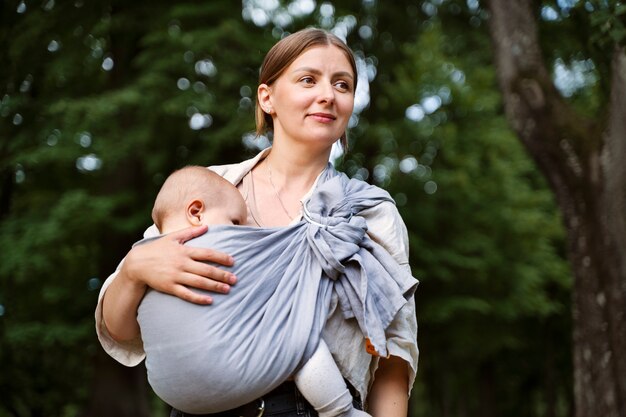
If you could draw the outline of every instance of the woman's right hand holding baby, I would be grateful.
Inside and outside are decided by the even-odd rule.
[[[206,263],[211,262],[230,267],[234,262],[231,256],[211,249],[197,248],[183,245],[186,241],[204,234],[207,230],[207,226],[187,228],[167,235],[151,242],[135,246],[128,254],[122,264],[117,276],[106,290],[103,302],[103,317],[107,330],[114,339],[121,342],[136,339],[139,335],[139,326],[136,318],[138,306],[148,287],[164,293],[170,294],[195,304],[209,304],[213,301],[210,296],[196,293],[189,288],[195,288],[220,293],[227,293],[230,289],[230,285],[236,283],[236,277],[231,273]]]

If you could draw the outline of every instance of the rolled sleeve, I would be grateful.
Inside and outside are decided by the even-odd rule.
[[[145,357],[145,353],[143,348],[143,344],[140,337],[130,341],[120,342],[114,340],[107,329],[103,318],[102,307],[104,295],[108,287],[117,276],[117,271],[108,277],[100,291],[98,302],[95,313],[96,332],[101,345],[107,354],[120,363],[130,367],[138,365]]]
[[[409,369],[409,396],[416,377],[418,365],[419,353],[417,342],[417,333],[418,329],[416,320],[415,301],[412,297],[400,311],[388,329],[388,337],[387,348],[390,355],[399,357],[407,362]]]
[[[366,399],[367,393],[374,379],[380,358],[367,354],[365,348],[365,339],[354,320],[345,320],[337,306],[336,296],[331,304],[329,317],[323,332],[323,336],[341,372],[360,393],[362,399]],[[408,234],[405,225],[394,204],[389,202],[364,210],[359,214],[366,219],[369,237],[385,248],[400,266],[410,273],[408,254]],[[397,314],[386,331],[388,353],[407,361],[409,380],[409,396],[417,373],[419,352],[417,342],[417,322],[414,298],[410,298]]]
[[[411,269],[409,263],[409,246],[407,229],[396,207],[391,203],[383,203],[361,213],[366,219],[368,227],[368,234],[372,239],[385,248],[401,267],[411,274]],[[387,348],[390,355],[399,357],[406,361],[409,367],[409,395],[414,383],[418,366],[419,352],[417,341],[417,333],[418,329],[416,315],[415,299],[411,297],[398,313],[387,330]],[[374,361],[372,368],[373,372],[377,367],[377,361]]]
[[[103,300],[107,289],[116,277],[123,262],[122,260],[115,272],[110,275],[104,283],[100,291],[98,301],[95,312],[95,326],[98,339],[105,352],[118,362],[126,366],[132,367],[138,365],[145,357],[145,353],[142,340],[138,337],[130,341],[118,342],[110,335],[103,318]],[[144,232],[144,238],[153,237],[159,234],[158,229],[153,225]]]

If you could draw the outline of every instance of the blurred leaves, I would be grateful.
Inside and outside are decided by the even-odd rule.
[[[626,42],[626,5],[619,2],[613,1],[606,2],[600,1],[589,2],[594,12],[590,17],[591,24],[594,28],[595,32],[591,40],[603,46],[611,46],[615,44],[622,45]]]

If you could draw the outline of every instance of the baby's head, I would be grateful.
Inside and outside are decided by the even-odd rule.
[[[172,173],[166,180],[156,198],[152,212],[153,221],[161,233],[168,233],[191,226],[223,224],[245,224],[247,220],[247,210],[246,205],[239,191],[230,183],[217,174],[204,167],[196,166],[188,166]]]

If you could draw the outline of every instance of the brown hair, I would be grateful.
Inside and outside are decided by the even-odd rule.
[[[300,55],[309,49],[318,46],[335,46],[343,51],[351,66],[355,78],[353,94],[356,90],[357,80],[357,71],[355,59],[351,50],[340,38],[333,34],[324,30],[315,28],[307,28],[294,33],[282,39],[273,46],[265,57],[260,70],[259,79],[259,85],[264,84],[269,86],[277,80],[291,63],[297,59]],[[273,130],[273,121],[270,115],[264,112],[259,103],[257,98],[255,110],[256,128],[256,134],[260,136],[269,130]],[[345,131],[340,138],[340,142],[345,152],[347,149],[347,135]]]

